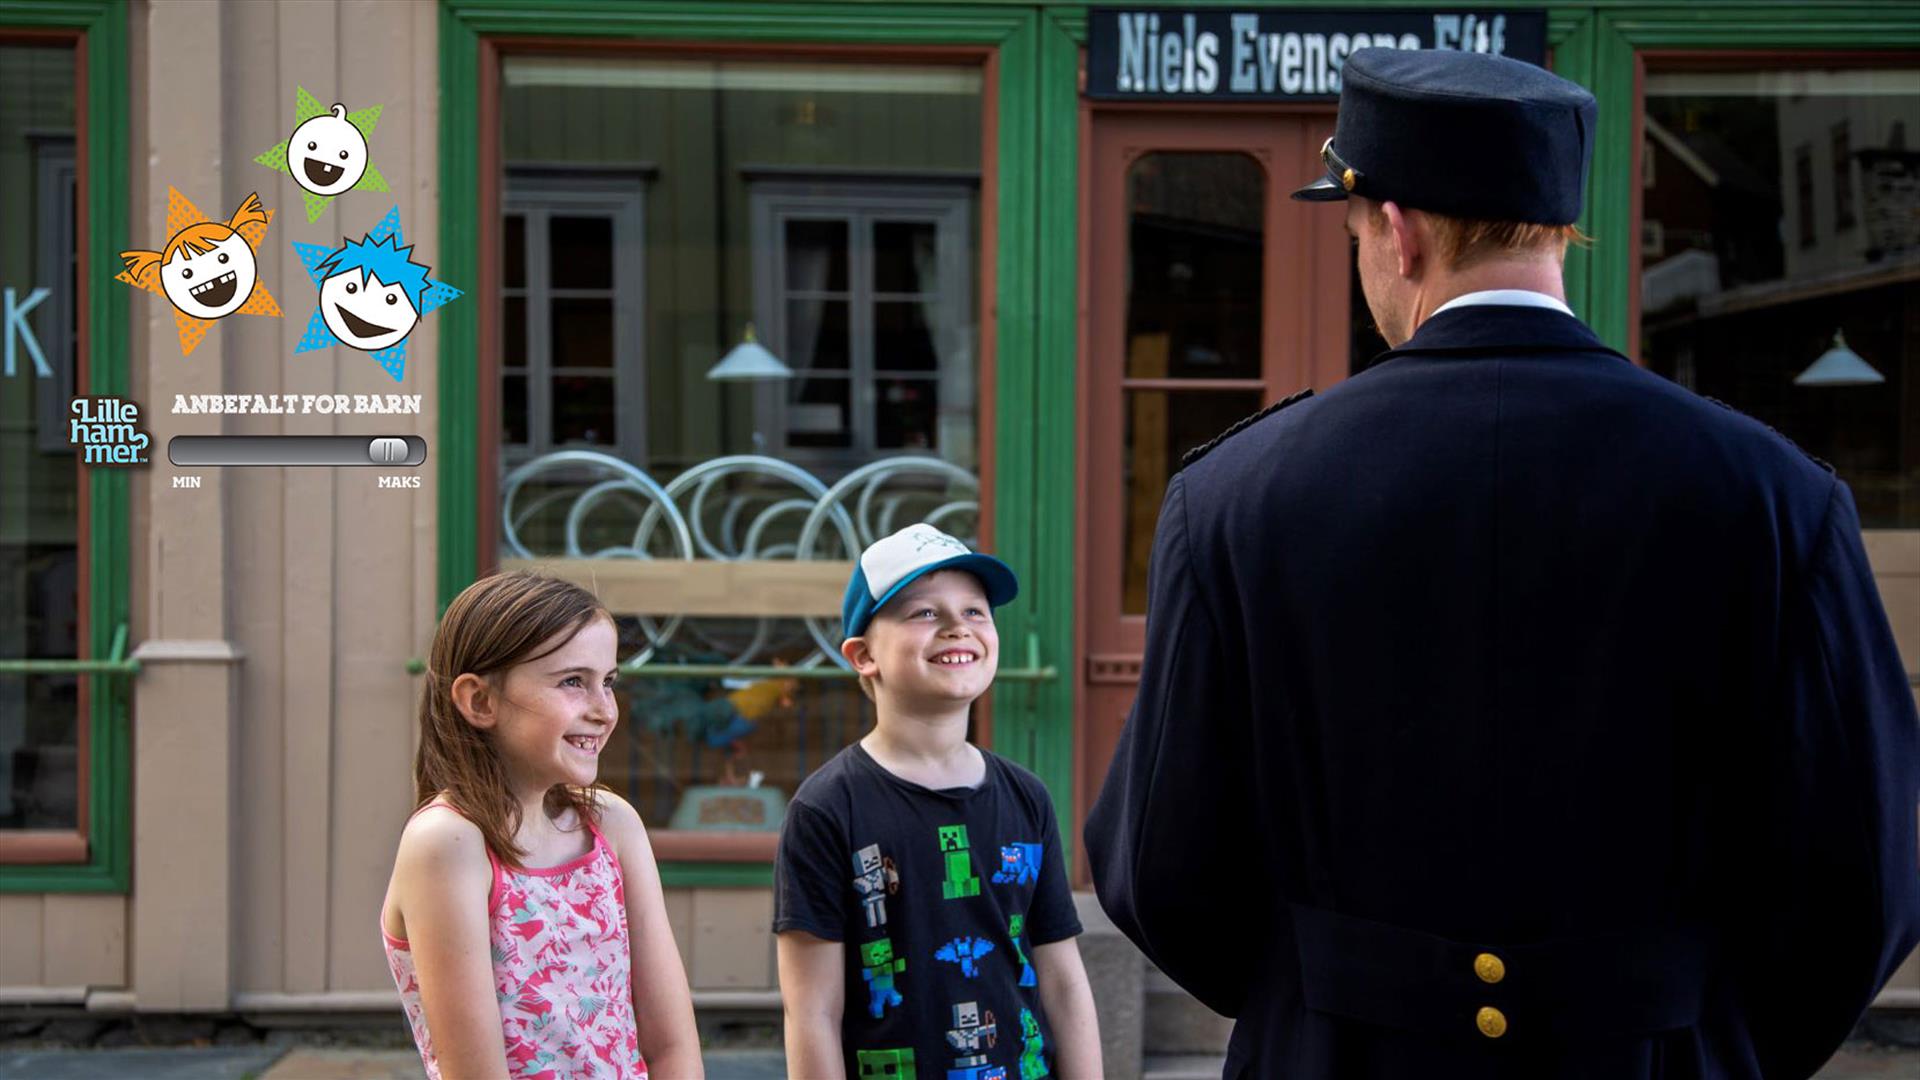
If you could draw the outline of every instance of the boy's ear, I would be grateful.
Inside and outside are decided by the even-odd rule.
[[[450,689],[450,693],[456,708],[469,723],[482,730],[489,730],[498,722],[497,710],[498,698],[489,682],[472,673],[463,673],[455,679]]]
[[[859,675],[870,677],[878,675],[878,666],[864,636],[845,639],[840,648],[842,655]]]

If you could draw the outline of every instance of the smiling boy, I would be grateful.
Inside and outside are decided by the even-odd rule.
[[[1017,595],[1017,579],[1006,565],[923,523],[878,541],[860,557],[843,605],[844,655],[875,704],[876,727],[801,783],[788,809],[775,866],[775,916],[790,1077],[947,1077],[951,1080],[1037,1080],[1042,1076],[1098,1077],[1102,1066],[1092,997],[1075,939],[1081,930],[1070,893],[1051,799],[1034,774],[966,741],[969,707],[992,686],[999,652],[992,611]]]

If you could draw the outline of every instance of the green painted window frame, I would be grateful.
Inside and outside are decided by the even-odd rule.
[[[117,0],[0,0],[0,29],[78,30],[83,39],[86,138],[87,386],[76,393],[123,396],[129,387],[127,291],[113,284],[118,250],[127,234],[129,191],[129,106],[127,76],[127,6]],[[131,882],[131,832],[130,687],[125,677],[95,673],[89,695],[88,860],[80,864],[0,864],[0,893],[126,893]],[[130,565],[129,512],[130,478],[126,470],[91,470],[87,475],[89,593],[87,657],[105,657],[112,653],[114,634],[128,622]]]
[[[1040,417],[1073,415],[1073,365],[1040,365],[1039,356],[1074,356],[1077,237],[1077,46],[1038,6],[997,3],[755,3],[546,0],[441,0],[441,263],[449,280],[478,280],[479,90],[480,39],[485,35],[678,41],[715,45],[913,45],[984,47],[996,52],[996,258],[994,266],[995,402],[993,434],[994,545],[1028,583],[1019,604],[1000,619],[1003,639],[1037,638],[1047,658],[1073,655],[1074,425],[1041,424]],[[478,416],[477,308],[452,306],[441,328],[438,597],[442,610],[479,572],[479,440],[493,419]],[[1051,789],[1069,859],[1073,852],[1073,686],[1070,677],[1001,687],[994,694],[994,749],[1036,772]],[[770,885],[770,863],[667,862],[661,876],[668,886]]]

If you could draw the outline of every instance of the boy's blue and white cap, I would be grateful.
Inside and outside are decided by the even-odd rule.
[[[843,629],[845,638],[860,637],[877,611],[909,584],[932,571],[944,569],[966,570],[981,581],[990,606],[999,607],[1016,598],[1019,584],[1011,568],[996,558],[969,550],[964,543],[928,524],[918,522],[874,543],[862,553],[848,586],[843,605]]]

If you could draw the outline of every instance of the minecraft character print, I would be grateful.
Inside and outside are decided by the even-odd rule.
[[[893,860],[881,854],[878,844],[871,844],[858,850],[853,857],[855,872],[853,886],[860,898],[868,928],[880,928],[887,924],[886,898],[897,893],[900,886],[900,878]]]
[[[1048,1075],[1049,1070],[1044,1057],[1044,1038],[1040,1031],[1037,1020],[1029,1009],[1023,1008],[1020,1015],[1023,1045],[1019,1066],[1021,1080],[1037,1080]]]
[[[947,899],[979,896],[982,882],[974,873],[966,825],[940,826],[938,833],[940,848],[943,855],[946,876],[943,882],[943,896]]]
[[[936,959],[958,964],[964,977],[969,979],[976,978],[979,973],[977,961],[993,951],[995,947],[991,941],[975,937],[958,937],[940,946],[935,953]]]
[[[281,317],[281,310],[258,277],[257,249],[273,216],[253,193],[248,195],[225,223],[211,221],[177,189],[169,187],[167,222],[170,239],[160,251],[127,250],[120,253],[124,268],[116,280],[165,296],[175,309],[174,316],[183,356],[192,354],[214,322],[234,313]]]
[[[918,1080],[912,1048],[901,1049],[857,1050],[858,1080]]]
[[[986,1052],[997,1043],[997,1026],[991,1011],[982,1011],[975,1000],[951,1005],[953,1026],[944,1033],[947,1043],[958,1055],[952,1067],[947,1073],[947,1080],[991,1080],[995,1077],[1005,1080],[1005,1069],[990,1065]]]
[[[1024,932],[1024,915],[1016,913],[1009,916],[1009,936],[1022,970],[1018,985],[1022,987],[1033,987],[1037,985],[1037,976],[1024,951],[1022,939]]]
[[[1000,849],[1000,868],[991,879],[994,883],[1024,885],[1037,882],[1042,858],[1042,845],[1037,843],[1017,842],[1012,844],[1002,845]]]
[[[906,969],[905,958],[895,959],[890,939],[882,938],[862,945],[860,951],[863,978],[869,986],[869,1014],[876,1019],[882,1018],[886,1008],[901,1005],[904,999],[895,987],[895,976]]]

